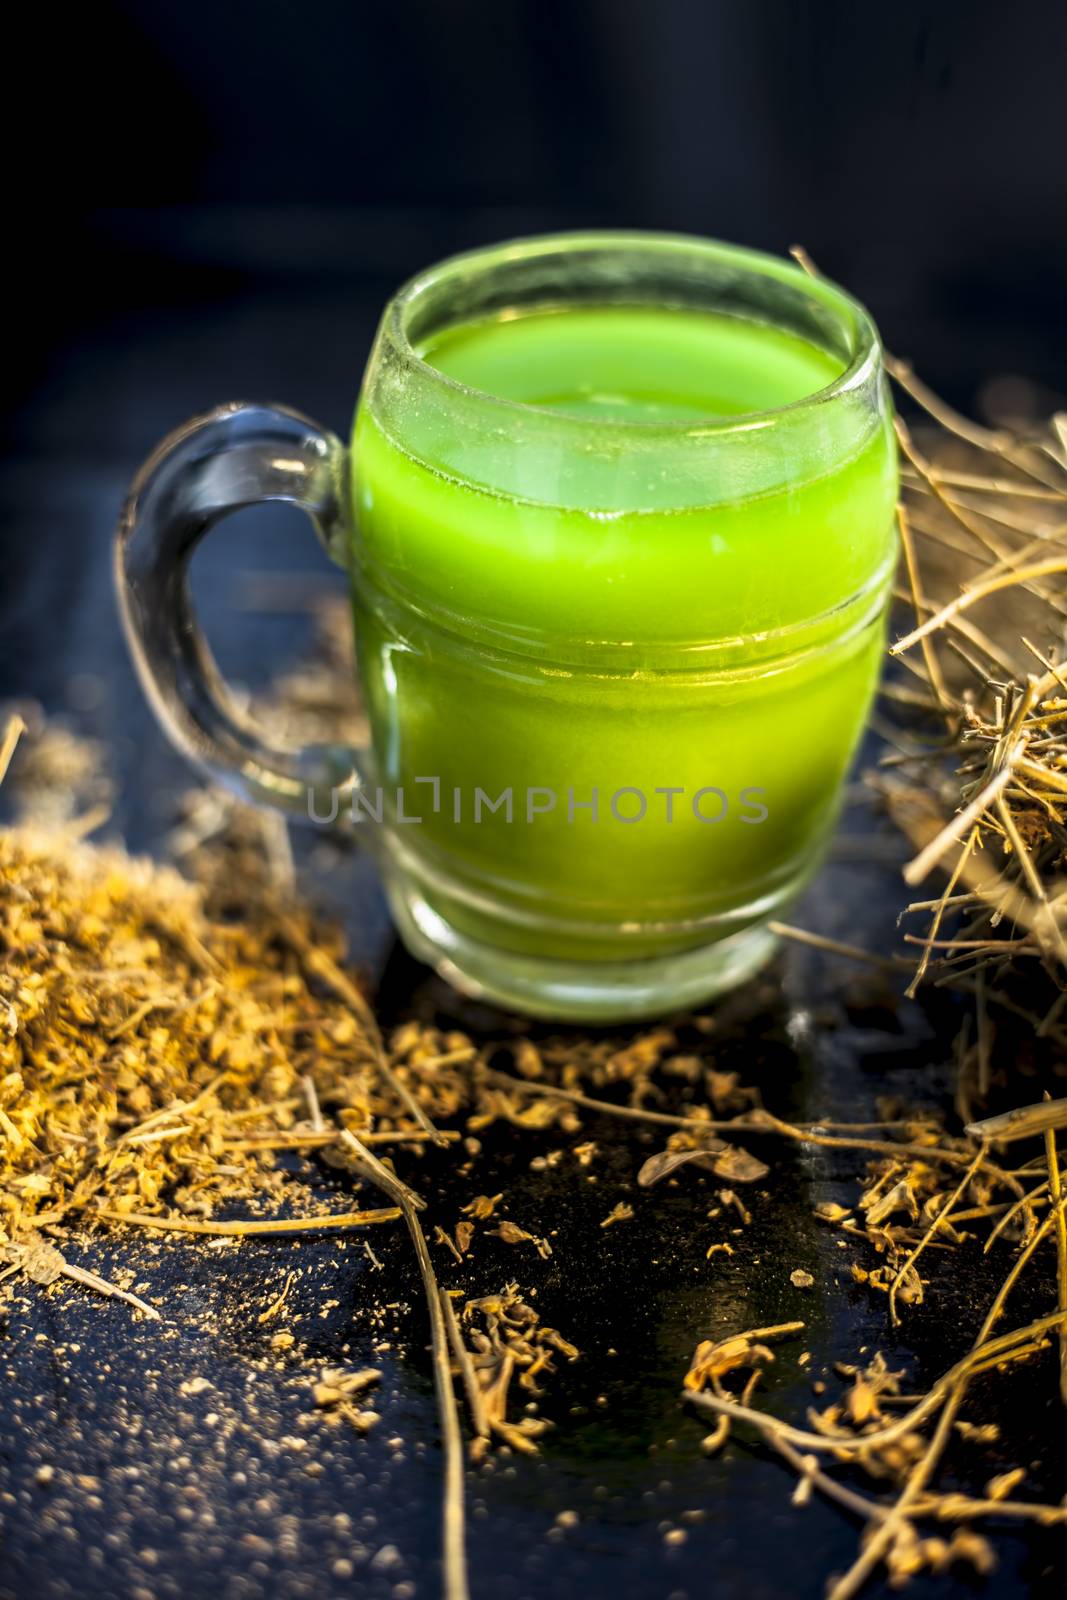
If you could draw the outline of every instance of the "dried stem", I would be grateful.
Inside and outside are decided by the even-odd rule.
[[[449,1342],[440,1291],[418,1215],[408,1200],[403,1200],[402,1208],[415,1250],[423,1283],[430,1318],[435,1389],[442,1432],[445,1463],[443,1504],[442,1508],[443,1590],[444,1600],[469,1600],[465,1529],[464,1465],[463,1442],[449,1360]]]
[[[927,608],[921,585],[909,520],[904,504],[900,502],[897,513],[898,525],[907,576],[917,625],[923,622],[923,613]],[[940,707],[944,710],[950,703],[936,653],[930,640],[924,637],[922,644],[923,655],[929,681]]]
[[[1062,1325],[1067,1317],[1064,1312],[1056,1312],[996,1338],[984,1340],[981,1348],[976,1347],[944,1374],[908,1412],[881,1429],[862,1434],[816,1433],[797,1428],[765,1412],[744,1405],[726,1396],[707,1391],[696,1393],[684,1391],[683,1398],[701,1409],[730,1417],[733,1421],[747,1423],[766,1436],[776,1433],[801,1449],[841,1457],[857,1455],[895,1443],[908,1434],[939,1409],[948,1393],[977,1366],[994,1358],[1007,1359],[1014,1349]]]
[[[909,998],[914,998],[928,967],[945,912],[966,863],[978,839],[978,829],[973,827],[957,859],[942,896],[937,903],[921,959],[906,993]]]
[[[336,1214],[313,1218],[206,1220],[186,1218],[173,1218],[101,1208],[91,1212],[93,1218],[152,1230],[224,1237],[241,1237],[340,1231],[399,1220],[402,1213],[398,1206]]]
[[[344,1130],[346,1141],[366,1162],[366,1176],[386,1193],[400,1208],[414,1247],[429,1313],[435,1390],[442,1432],[445,1463],[442,1527],[444,1582],[444,1600],[470,1600],[466,1560],[463,1444],[449,1359],[449,1341],[442,1297],[416,1207],[424,1204],[406,1184],[361,1146],[349,1130]]]
[[[525,1081],[493,1069],[483,1068],[484,1075],[489,1081],[520,1093],[563,1100],[595,1113],[681,1129],[696,1136],[705,1133],[720,1133],[781,1136],[797,1142],[830,1148],[857,1150],[895,1158],[909,1154],[929,1162],[958,1167],[967,1167],[972,1159],[968,1154],[943,1147],[824,1133],[821,1128],[835,1125],[831,1122],[809,1126],[795,1126],[762,1109],[752,1115],[721,1120],[677,1116],[595,1099],[561,1087]],[[1011,1175],[983,1155],[979,1167],[1021,1196],[1021,1187]]]
[[[416,1210],[425,1210],[426,1203],[418,1194],[401,1180],[374,1155],[350,1129],[343,1128],[340,1134],[341,1142],[346,1145],[356,1158],[356,1164],[366,1177],[388,1193],[401,1205],[409,1205]]]
[[[992,594],[1042,577],[1067,571],[1067,557],[1057,555],[977,583],[960,593],[925,622],[890,647],[889,655],[898,656],[976,603]]]
[[[895,1276],[889,1292],[889,1304],[891,1320],[896,1326],[900,1321],[896,1306],[897,1293],[910,1271],[914,1269],[918,1260],[937,1232],[946,1225],[953,1210],[985,1158],[988,1146],[983,1142],[949,1199],[935,1217],[919,1241],[902,1264]],[[922,1284],[917,1274],[918,1286],[918,1301],[922,1301]]]
[[[884,956],[847,943],[823,936],[813,932],[776,921],[770,921],[767,926],[770,932],[778,936],[830,954],[835,954],[869,965],[892,970],[911,970],[912,964],[907,958],[899,956]]]
[[[440,1299],[450,1344],[463,1381],[475,1435],[480,1439],[489,1440],[490,1430],[483,1396],[469,1351],[463,1339],[450,1294],[441,1290]]]
[[[64,1261],[62,1275],[109,1298],[116,1298],[130,1305],[152,1320],[160,1320],[160,1314],[154,1307],[136,1295],[120,1288],[94,1272]]]
[[[391,1090],[421,1127],[435,1142],[444,1143],[438,1130],[409,1089],[399,1078],[390,1064],[374,1013],[358,988],[327,954],[310,940],[295,918],[279,912],[278,926],[285,938],[299,954],[310,972],[331,988],[353,1011],[359,1020],[371,1045],[378,1069]]]
[[[922,881],[952,845],[958,844],[962,836],[975,825],[1013,779],[1012,765],[1006,762],[962,811],[956,814],[944,827],[905,868],[903,875],[906,883],[913,885]],[[961,861],[953,877],[953,884],[957,881],[964,867]]]
[[[851,1568],[828,1592],[828,1600],[851,1600],[882,1559],[936,1470],[948,1441],[973,1371],[986,1369],[994,1352],[1001,1353],[1005,1335],[998,1340],[990,1339],[990,1332],[1001,1313],[1009,1294],[1041,1238],[1057,1218],[1063,1219],[1062,1200],[1043,1222],[1030,1243],[1021,1251],[988,1312],[968,1358],[957,1365],[949,1379],[938,1385],[946,1401],[928,1446],[910,1472],[900,1495],[886,1517],[872,1533]],[[1034,1334],[1056,1327],[1062,1332],[1067,1323],[1067,1312],[1061,1309],[1054,1317],[1043,1319],[1045,1329],[1034,1323],[1026,1330],[1016,1330],[1015,1345],[1028,1342]],[[1028,1337],[1019,1339],[1020,1331]]]
[[[1048,1176],[1049,1195],[1056,1212],[1057,1280],[1057,1297],[1060,1310],[1067,1313],[1067,1219],[1064,1212],[1059,1162],[1053,1128],[1046,1128],[1044,1137]],[[1061,1398],[1067,1405],[1067,1322],[1059,1329],[1060,1383]]]
[[[26,725],[21,717],[17,715],[13,715],[8,718],[0,744],[0,784],[4,781],[12,758],[20,738],[26,731]]]

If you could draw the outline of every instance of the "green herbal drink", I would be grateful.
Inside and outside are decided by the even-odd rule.
[[[781,259],[711,240],[658,234],[594,232],[509,241],[448,259],[414,276],[386,305],[363,382],[351,450],[308,418],[280,407],[227,405],[180,428],[155,451],[133,483],[115,542],[120,599],[134,658],[159,717],[180,749],[241,796],[329,824],[350,813],[379,863],[398,930],[408,948],[461,990],[553,1021],[624,1022],[699,1005],[754,973],[773,950],[772,924],[818,861],[875,686],[895,551],[896,465],[884,363],[871,317],[843,291]],[[278,749],[228,698],[197,626],[185,575],[198,540],[233,509],[280,499],[301,508],[350,579],[371,740],[358,748],[330,736],[302,750]]]
[[[885,407],[826,404],[816,426],[803,402],[840,381],[848,360],[825,343],[752,319],[677,305],[593,303],[515,307],[410,333],[417,355],[446,380],[428,402],[407,406],[372,363],[353,441],[353,567],[359,660],[373,728],[381,795],[410,912],[431,940],[439,918],[462,939],[520,956],[584,962],[646,960],[726,937],[780,909],[808,873],[833,819],[838,792],[863,726],[879,667],[884,596],[894,557],[895,462]],[[505,401],[495,428],[466,425],[473,390]]]

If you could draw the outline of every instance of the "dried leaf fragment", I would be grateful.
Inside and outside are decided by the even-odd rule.
[[[687,1389],[697,1392],[738,1368],[748,1368],[775,1360],[773,1352],[761,1341],[785,1337],[803,1330],[805,1323],[798,1321],[752,1330],[718,1341],[703,1340],[697,1347],[683,1384]]]
[[[692,1165],[712,1173],[728,1182],[747,1183],[758,1181],[767,1175],[769,1167],[747,1152],[716,1139],[695,1148],[669,1148],[647,1159],[638,1171],[637,1180],[642,1187],[650,1187],[683,1166]]]
[[[997,1443],[1000,1438],[1000,1430],[997,1424],[977,1424],[964,1420],[956,1420],[955,1428],[962,1438],[968,1442],[981,1446],[987,1446]]]
[[[537,1312],[522,1300],[517,1285],[511,1282],[499,1293],[466,1302],[460,1320],[469,1340],[471,1365],[480,1393],[481,1410],[492,1433],[508,1445],[526,1454],[537,1453],[537,1440],[549,1426],[548,1421],[526,1414],[515,1422],[506,1417],[510,1385],[517,1372],[520,1386],[531,1394],[540,1394],[539,1378],[554,1371],[552,1356],[556,1351],[570,1361],[577,1359],[578,1349],[553,1328],[540,1326]],[[474,1457],[480,1458],[486,1447],[484,1441],[475,1441]]]
[[[548,1259],[552,1254],[551,1246],[547,1239],[535,1235],[512,1221],[503,1219],[494,1230],[488,1230],[489,1237],[497,1237],[507,1244],[512,1245],[528,1242],[534,1245],[542,1259]]]
[[[736,1193],[727,1187],[718,1191],[717,1196],[722,1205],[733,1207],[737,1212],[743,1225],[748,1226],[752,1221],[752,1215]]]
[[[321,1379],[314,1387],[313,1394],[315,1406],[326,1409],[348,1402],[380,1382],[382,1375],[380,1369],[367,1368],[352,1372],[346,1372],[342,1369],[327,1369],[323,1371]]]
[[[17,1244],[9,1247],[6,1254],[13,1264],[17,1262],[23,1272],[29,1280],[42,1286],[48,1286],[65,1274],[66,1262],[62,1254],[46,1240],[39,1235],[34,1234],[26,1237]]]
[[[815,1206],[814,1213],[817,1219],[832,1224],[842,1222],[851,1215],[851,1209],[834,1202],[823,1202]]]
[[[985,1494],[988,1499],[996,1501],[1008,1498],[1024,1479],[1026,1475],[1024,1468],[1019,1467],[998,1475],[989,1480],[985,1487]]]
[[[637,1183],[643,1187],[651,1187],[684,1165],[694,1165],[704,1170],[715,1172],[714,1152],[723,1150],[725,1146],[720,1140],[706,1146],[686,1149],[667,1149],[648,1158],[638,1170]]]
[[[874,1226],[881,1224],[896,1212],[904,1210],[913,1221],[919,1217],[919,1208],[915,1196],[915,1176],[909,1173],[868,1206],[863,1203],[866,1197],[861,1198],[860,1205],[865,1211],[868,1224]]]
[[[770,1170],[768,1165],[744,1149],[727,1145],[723,1151],[716,1159],[712,1169],[717,1176],[729,1182],[744,1184],[758,1182],[767,1176]]]

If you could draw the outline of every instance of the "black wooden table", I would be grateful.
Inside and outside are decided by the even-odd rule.
[[[167,1301],[161,1322],[134,1322],[125,1307],[76,1290],[56,1296],[19,1284],[0,1308],[0,1358],[6,1389],[0,1433],[0,1596],[168,1597],[181,1595],[429,1597],[437,1594],[441,1462],[421,1290],[403,1237],[374,1238],[380,1271],[357,1243],[306,1239],[204,1244],[117,1234],[87,1246],[79,1259],[108,1274],[129,1267]],[[696,1177],[637,1196],[635,1170],[656,1145],[647,1134],[591,1117],[582,1120],[603,1155],[587,1172],[572,1161],[538,1171],[538,1138],[496,1129],[485,1135],[479,1189],[506,1189],[513,1214],[552,1220],[554,1255],[546,1262],[501,1253],[497,1277],[520,1274],[542,1315],[582,1350],[548,1385],[542,1411],[555,1422],[537,1459],[497,1456],[468,1476],[471,1583],[479,1600],[533,1600],[563,1594],[629,1600],[820,1597],[828,1573],[851,1562],[858,1528],[820,1500],[794,1508],[792,1475],[758,1445],[731,1442],[721,1459],[702,1456],[703,1424],[679,1407],[680,1382],[698,1340],[797,1317],[805,1319],[806,1370],[782,1347],[763,1402],[799,1419],[831,1363],[878,1350],[923,1383],[964,1352],[985,1295],[962,1254],[956,1278],[892,1334],[884,1304],[851,1281],[852,1252],[812,1216],[816,1202],[851,1197],[855,1159],[834,1152],[774,1147],[770,1178],[744,1197],[754,1217],[727,1255],[705,1259],[714,1180]],[[280,399],[345,430],[379,306],[392,284],[372,273],[363,281],[274,293],[234,287],[171,319],[130,314],[57,358],[22,410],[0,486],[7,530],[0,604],[0,696],[33,700],[104,743],[118,790],[112,825],[135,850],[160,850],[190,777],[147,711],[126,656],[111,592],[109,540],[127,479],[158,437],[189,414],[224,398]],[[875,1097],[888,1091],[929,1103],[945,1093],[953,1008],[891,1007],[867,972],[795,949],[725,1011],[715,1063],[759,1084],[769,1107],[798,1118],[875,1116]],[[227,675],[255,689],[299,656],[307,641],[308,616],[248,604],[249,575],[299,573],[325,585],[337,582],[296,513],[268,509],[234,519],[197,559],[206,626]],[[395,948],[373,868],[354,854],[323,878],[307,840],[294,840],[306,884],[348,926],[354,956],[376,975],[386,1016],[434,1009],[492,1037],[507,1022],[466,1008]],[[899,902],[892,844],[860,807],[847,811],[836,851],[795,920],[874,949],[889,947]],[[1053,1386],[1025,1373],[1001,1386],[1004,1463],[1028,1465],[1028,1493],[1062,1493]],[[311,1413],[309,1382],[329,1364],[381,1367],[380,1426],[363,1440]],[[999,1537],[1000,1567],[982,1590],[1003,1600],[1054,1588],[1052,1534]],[[296,1270],[287,1322],[299,1343],[280,1354],[254,1312]],[[451,1168],[426,1156],[417,1176],[448,1224],[463,1187]],[[969,1579],[915,1583],[916,1600],[974,1594]],[[635,1200],[635,1219],[605,1232],[598,1224],[618,1199]],[[485,1292],[485,1264],[448,1281]],[[798,1266],[815,1275],[813,1291],[790,1284]]]

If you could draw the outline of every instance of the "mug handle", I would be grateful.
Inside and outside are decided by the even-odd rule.
[[[337,437],[300,414],[283,407],[232,402],[185,423],[159,445],[134,479],[119,521],[115,545],[116,585],[129,646],[145,692],[170,740],[202,770],[244,801],[275,805],[306,820],[334,821],[364,782],[371,752],[342,746],[312,746],[289,752],[271,747],[230,696],[195,617],[188,576],[190,559],[203,536],[229,513],[266,501],[286,502],[302,508],[331,558],[346,566],[345,451]]]

